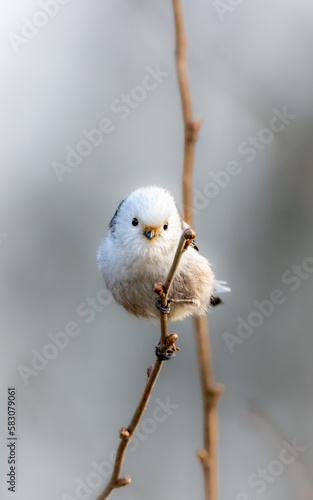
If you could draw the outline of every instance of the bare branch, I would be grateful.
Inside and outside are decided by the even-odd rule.
[[[176,39],[176,63],[177,75],[181,99],[183,116],[185,141],[184,146],[183,187],[183,201],[184,219],[189,225],[194,226],[192,187],[193,189],[193,172],[195,145],[201,125],[202,120],[193,120],[192,106],[188,80],[186,60],[186,48],[187,42],[184,30],[183,14],[181,0],[173,0],[173,4]]]
[[[208,323],[205,316],[194,318],[195,333],[199,371],[203,404],[203,426],[204,444],[203,449],[197,451],[197,455],[203,467],[205,492],[205,500],[218,500],[217,450],[218,423],[217,418],[217,403],[223,389],[221,384],[214,385],[212,373],[211,354]]]
[[[217,479],[217,460],[216,456],[217,422],[216,405],[222,390],[222,385],[214,386],[212,374],[208,324],[205,316],[194,318],[198,360],[203,403],[203,422],[204,444],[203,450],[199,450],[197,454],[203,467],[206,500],[217,500],[218,496]],[[193,120],[192,106],[188,81],[186,61],[186,38],[184,30],[183,15],[181,0],[172,0],[174,14],[176,38],[176,62],[177,74],[181,98],[184,127],[184,138],[183,197],[184,219],[189,225],[194,225],[193,204],[193,172],[195,145],[201,125],[201,120]]]
[[[157,357],[154,365],[147,368],[147,380],[145,388],[138,406],[128,427],[120,429],[120,442],[117,451],[112,475],[105,489],[96,500],[104,500],[111,494],[113,490],[128,485],[132,479],[128,476],[120,477],[124,457],[127,446],[137,427],[148,403],[154,385],[162,367],[164,359],[170,359],[178,348],[174,345],[178,338],[177,334],[168,335],[168,321],[167,314],[160,312],[161,338],[158,348],[161,357]],[[168,295],[182,255],[195,235],[194,231],[190,227],[183,232],[179,242],[177,248],[172,265],[167,277],[166,284],[157,283],[154,288],[155,292],[159,295],[163,306],[168,306]]]

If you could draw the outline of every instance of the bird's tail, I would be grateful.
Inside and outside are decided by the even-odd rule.
[[[231,289],[228,285],[226,281],[222,281],[219,280],[215,281],[215,290],[216,294],[218,294],[228,292],[232,291],[231,290]]]
[[[214,307],[222,303],[224,302],[220,299],[219,294],[232,291],[230,290],[232,289],[228,286],[226,281],[218,281],[218,279],[215,283],[214,294],[211,296],[210,303],[211,306]]]

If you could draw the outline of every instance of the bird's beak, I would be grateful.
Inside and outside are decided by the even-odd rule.
[[[143,229],[143,233],[145,237],[149,240],[152,240],[157,234],[157,232],[159,228],[153,227],[144,227]]]

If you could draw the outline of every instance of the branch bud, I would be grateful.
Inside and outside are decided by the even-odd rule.
[[[158,283],[155,283],[154,287],[154,291],[157,295],[162,296],[160,295],[164,294],[164,288],[162,283],[160,282],[156,282]]]
[[[199,132],[203,121],[202,119],[196,119],[198,120],[193,120],[187,123],[185,127],[185,137],[188,141],[195,142],[197,141]]]
[[[125,476],[120,478],[119,478],[116,484],[116,488],[120,488],[128,485],[131,481],[131,480],[130,476]]]
[[[154,367],[154,365],[150,365],[147,369],[147,379],[149,379],[149,377],[150,377]]]
[[[166,337],[165,341],[167,346],[168,347],[174,346],[173,345],[178,339],[178,335],[175,333],[173,333]]]
[[[122,427],[119,434],[121,439],[122,439],[126,441],[128,440],[130,436],[129,431],[125,428]]]
[[[196,238],[196,234],[194,230],[190,227],[186,229],[185,228],[183,235],[184,233],[184,236],[186,240],[192,240]]]
[[[209,465],[210,461],[210,459],[208,451],[204,449],[199,449],[196,454],[197,456],[197,457],[203,466],[208,465]]]

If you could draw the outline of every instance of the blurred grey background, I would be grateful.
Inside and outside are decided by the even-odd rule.
[[[96,472],[95,464],[106,462],[102,470],[109,470],[120,427],[127,426],[140,396],[159,335],[158,326],[132,317],[100,292],[104,288],[96,267],[96,249],[120,200],[137,187],[156,183],[171,190],[181,208],[181,177],[183,153],[183,128],[175,68],[172,2],[135,0],[7,1],[1,3],[1,152],[2,160],[0,193],[1,323],[1,498],[13,498],[7,490],[6,408],[7,386],[17,386],[18,444],[17,500],[95,499],[107,480]],[[223,305],[209,313],[215,379],[226,387],[219,404],[219,479],[221,500],[308,499],[313,497],[312,383],[313,199],[312,143],[313,125],[313,7],[312,0],[210,1],[183,2],[188,40],[188,68],[195,116],[204,120],[196,150],[194,175],[197,241],[202,253],[213,262],[217,276],[228,281],[232,288]],[[178,333],[180,351],[175,360],[164,366],[135,442],[127,454],[123,472],[132,476],[132,485],[111,494],[116,499],[142,500],[203,498],[202,471],[194,452],[202,443],[202,411],[192,321],[173,324],[170,330]],[[274,305],[270,315],[253,315],[256,301],[269,300],[274,289],[282,290],[283,303]],[[101,127],[107,132],[93,145],[82,142],[90,131]],[[256,324],[243,340],[238,335],[239,318]],[[282,463],[283,440],[302,449],[288,454],[290,464]],[[33,358],[44,353],[51,357],[35,371]],[[47,346],[58,332],[59,343],[69,341],[63,349]],[[237,175],[222,176],[230,162],[235,162]],[[66,164],[66,154],[73,149],[82,155],[68,158],[76,167]],[[267,470],[267,478],[255,485],[262,469]],[[224,184],[219,186],[213,178],[218,172]],[[276,113],[283,113],[286,118],[272,121]],[[145,77],[159,69],[164,75]],[[73,327],[77,336],[65,335]],[[225,339],[236,341],[232,349]]]

